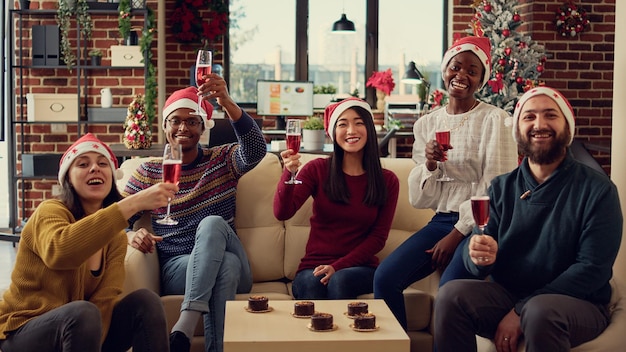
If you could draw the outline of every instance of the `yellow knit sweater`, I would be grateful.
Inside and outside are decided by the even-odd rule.
[[[127,242],[124,230],[128,225],[116,203],[76,222],[70,211],[59,200],[49,200],[41,203],[25,226],[21,234],[18,251],[9,289],[5,292],[0,304],[0,339],[5,339],[8,333],[20,327],[31,319],[72,301],[85,300],[94,303],[100,310],[102,318],[102,342],[106,336],[110,325],[113,307],[120,298],[125,275],[124,264]],[[87,267],[86,260],[100,249],[103,249],[103,262],[100,275],[95,277]]]

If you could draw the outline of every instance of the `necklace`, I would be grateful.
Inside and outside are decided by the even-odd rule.
[[[450,131],[454,131],[460,129],[470,117],[468,113],[468,112],[473,110],[480,102],[476,99],[475,101],[471,107],[467,111],[462,114],[466,114],[465,115],[461,121],[455,126],[449,129]],[[447,106],[446,107],[446,125],[448,125],[447,121],[449,116],[452,115],[448,113]]]

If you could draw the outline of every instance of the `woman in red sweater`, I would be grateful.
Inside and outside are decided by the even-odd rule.
[[[58,178],[61,188],[60,200],[46,200],[39,205],[22,231],[11,283],[0,302],[0,349],[4,352],[32,351],[45,352],[70,352],[125,351],[132,347],[133,351],[155,352],[169,351],[165,315],[160,298],[154,292],[144,289],[135,291],[123,297],[124,264],[127,242],[125,229],[128,225],[127,219],[139,211],[166,206],[168,197],[172,197],[178,188],[175,184],[162,183],[123,199],[117,189],[114,181],[117,167],[117,160],[109,147],[91,134],[87,134],[74,143],[65,153],[60,162]]]
[[[284,220],[291,218],[309,197],[313,196],[313,214],[310,220],[311,228],[305,254],[301,261],[292,287],[295,299],[350,299],[362,294],[373,292],[373,276],[379,261],[375,254],[384,247],[395,211],[399,188],[399,181],[395,174],[381,166],[372,112],[368,104],[360,99],[350,98],[326,107],[324,117],[326,132],[333,142],[334,152],[327,158],[318,158],[307,163],[297,175],[302,184],[297,185],[285,184],[292,172],[296,172],[301,165],[299,152],[289,149],[281,152],[285,167],[274,198],[274,213],[277,219]]]

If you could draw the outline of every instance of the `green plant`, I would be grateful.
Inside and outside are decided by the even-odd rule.
[[[91,49],[88,54],[89,56],[94,57],[101,57],[103,55],[100,49]]]
[[[315,130],[323,130],[324,128],[324,124],[321,118],[317,117],[308,117],[304,122],[302,126],[302,129]]]
[[[146,7],[147,14],[145,26],[140,38],[139,43],[143,57],[143,61],[146,66],[145,89],[144,102],[145,100],[145,113],[148,119],[148,122],[151,127],[153,119],[156,115],[156,111],[154,103],[157,96],[156,70],[152,61],[153,56],[152,51],[152,44],[154,37],[154,32],[156,34],[154,12],[148,7]],[[119,34],[122,39],[127,38],[131,30],[131,0],[120,0],[118,7],[119,16],[118,21]]]
[[[313,92],[315,94],[336,94],[337,90],[332,84],[327,84],[329,85],[314,85]]]
[[[90,16],[88,12],[88,5],[86,0],[59,0],[56,16],[57,25],[59,25],[61,37],[60,41],[61,47],[61,53],[64,61],[69,70],[71,71],[77,60],[76,54],[71,45],[70,38],[71,17],[75,16],[79,30],[86,40],[90,40],[93,28],[93,24]]]

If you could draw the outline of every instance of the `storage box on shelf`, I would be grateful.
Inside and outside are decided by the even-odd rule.
[[[78,102],[75,94],[37,94],[29,93],[26,95],[27,99],[27,120],[30,122],[40,122],[44,121],[57,122],[69,122],[76,121],[78,116]]]
[[[142,63],[143,57],[140,48],[140,46],[134,45],[111,45],[111,66],[138,67],[142,67],[145,65]]]

